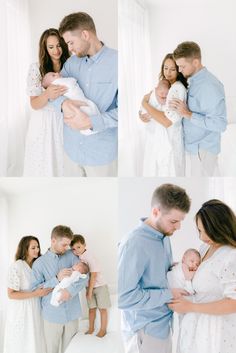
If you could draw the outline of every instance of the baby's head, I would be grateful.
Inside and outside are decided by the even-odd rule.
[[[82,274],[87,274],[89,272],[89,268],[87,264],[84,262],[81,261],[77,263],[72,266],[72,269],[75,271],[77,271],[81,273]]]
[[[74,255],[78,256],[82,255],[85,251],[86,249],[86,245],[84,237],[81,235],[74,234],[73,238],[70,245],[71,247],[71,249],[74,254]]]
[[[169,81],[165,79],[163,79],[159,81],[157,86],[156,89],[156,94],[158,98],[159,103],[163,105],[166,103],[166,99],[168,94],[169,88],[170,90],[171,85]]]
[[[49,85],[53,83],[53,81],[61,77],[60,73],[50,72],[49,72],[45,74],[42,80],[42,86],[46,89]]]
[[[196,271],[199,266],[201,262],[201,257],[199,252],[195,249],[187,249],[184,254],[182,259],[182,263],[183,263],[187,266],[190,271]]]

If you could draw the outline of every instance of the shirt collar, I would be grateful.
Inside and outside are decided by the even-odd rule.
[[[96,63],[98,62],[100,58],[103,54],[103,53],[106,49],[106,47],[103,42],[101,42],[102,46],[100,50],[95,54],[92,56],[86,56],[87,61],[88,60],[91,60]]]
[[[145,222],[147,218],[147,217],[145,218],[141,218],[140,223],[141,227],[149,233],[149,234],[157,239],[163,240],[165,236],[166,235],[164,235],[160,232],[147,224]]]
[[[206,71],[207,71],[206,67],[204,67],[201,69],[196,73],[188,79],[189,83],[191,83],[191,82],[200,78],[205,75]]]
[[[48,248],[47,254],[51,257],[55,259],[55,258],[58,259],[61,255],[55,253],[50,250],[50,248]]]

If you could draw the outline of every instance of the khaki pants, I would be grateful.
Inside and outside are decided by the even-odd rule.
[[[64,353],[72,338],[78,331],[78,320],[71,321],[66,324],[58,324],[49,322],[45,320],[44,321],[44,329],[45,337],[46,341],[47,353]],[[60,352],[60,348],[61,346],[61,350]]]
[[[139,330],[136,334],[124,342],[125,344],[125,353],[172,353],[172,347],[171,336],[164,340],[158,339],[149,335],[145,334],[143,330]]]
[[[116,177],[117,175],[117,160],[114,161],[109,164],[105,165],[97,166],[81,166],[75,162],[73,161],[64,153],[64,171],[63,175],[66,177]]]
[[[218,160],[218,155],[216,155],[204,150],[199,150],[198,154],[196,155],[190,154],[191,164],[191,176],[196,177],[202,177],[200,176],[206,177],[217,176],[219,175]]]

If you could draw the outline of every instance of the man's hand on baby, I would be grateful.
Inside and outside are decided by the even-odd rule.
[[[178,299],[184,296],[188,296],[190,294],[187,291],[181,288],[172,288],[171,290],[173,298],[174,299]]]
[[[58,98],[58,97],[63,95],[67,92],[68,88],[66,86],[58,85],[57,85],[52,84],[48,86],[45,92],[47,96],[48,99],[54,99]]]
[[[70,268],[65,268],[63,269],[62,269],[58,272],[57,277],[58,281],[61,282],[63,278],[64,279],[66,277],[70,276],[72,273],[72,269]]]
[[[68,290],[64,289],[60,289],[60,295],[61,293],[59,301],[61,303],[67,301],[71,298],[71,296]]]
[[[185,118],[189,118],[190,119],[192,115],[192,113],[188,108],[185,102],[184,102],[179,99],[173,98],[175,99],[170,100],[168,104],[168,106],[170,109],[175,111],[181,115],[181,116]]]
[[[88,115],[79,109],[81,106],[85,106],[88,105],[84,102],[77,100],[67,100],[62,103],[62,108],[64,115],[64,120],[65,124],[66,124],[73,129],[83,130],[90,129],[92,126],[91,121]]]

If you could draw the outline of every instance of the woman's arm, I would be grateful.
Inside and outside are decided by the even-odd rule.
[[[192,312],[208,314],[213,315],[223,315],[227,314],[236,313],[236,300],[234,299],[228,298],[224,298],[224,299],[217,301],[206,303],[193,303],[184,299],[173,300],[169,305],[170,309],[177,312],[178,313],[185,313]]]
[[[167,128],[171,126],[172,124],[171,120],[170,120],[165,116],[164,112],[162,112],[151,106],[148,102],[150,95],[150,94],[146,95],[145,95],[142,101],[142,105],[146,110],[149,115],[156,121],[161,124],[165,127]]]
[[[51,288],[37,288],[36,290],[28,292],[18,291],[8,288],[8,296],[10,299],[14,299],[19,300],[31,298],[36,297],[41,297],[49,294],[52,290]]]
[[[47,105],[49,99],[55,99],[65,94],[67,90],[67,88],[66,86],[58,85],[53,85],[53,84],[49,86],[48,85],[47,89],[38,96],[31,96],[30,99],[31,107],[36,110],[42,109],[43,107]]]

